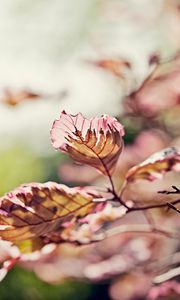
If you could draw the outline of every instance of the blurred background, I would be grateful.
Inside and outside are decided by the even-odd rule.
[[[75,184],[75,177],[69,170],[73,172],[66,156],[57,153],[51,148],[49,133],[53,120],[59,116],[60,112],[64,109],[71,113],[81,112],[88,116],[100,115],[104,113],[118,117],[126,127],[126,142],[129,148],[125,154],[126,166],[120,166],[127,169],[127,165],[132,165],[147,157],[152,152],[160,149],[168,145],[179,145],[178,103],[170,98],[165,99],[166,95],[162,94],[157,101],[165,101],[166,105],[161,103],[154,114],[156,88],[152,92],[151,96],[138,112],[134,113],[125,104],[152,71],[158,60],[167,61],[179,52],[180,40],[180,0],[158,0],[154,1],[144,0],[39,0],[32,1],[16,0],[1,0],[0,19],[0,192],[1,196],[20,184],[30,182],[44,182],[48,180],[67,183],[71,186]],[[41,281],[33,274],[20,269],[15,268],[0,285],[0,300],[18,299],[22,300],[61,299],[109,299],[107,292],[109,281],[102,284],[94,284],[70,281],[54,287]],[[96,176],[89,171],[87,181],[95,180]],[[144,152],[146,141],[151,141],[149,150]],[[176,97],[180,92],[174,87]],[[172,80],[168,72],[168,79],[174,81],[174,76]],[[82,183],[82,177],[78,181]]]

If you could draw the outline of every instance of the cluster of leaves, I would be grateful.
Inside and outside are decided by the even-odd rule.
[[[179,217],[179,206],[180,200],[177,196],[180,191],[175,185],[171,191],[159,191],[164,200],[147,204],[142,196],[137,202],[132,198],[127,196],[133,184],[151,182],[163,179],[167,173],[180,172],[180,154],[176,148],[170,147],[154,154],[144,161],[128,169],[121,184],[120,190],[116,185],[113,177],[116,173],[115,167],[119,168],[118,164],[122,157],[124,129],[118,120],[108,115],[87,119],[80,113],[76,115],[70,115],[63,111],[58,119],[54,121],[51,131],[51,137],[52,145],[56,150],[67,153],[75,162],[93,167],[104,177],[108,179],[109,183],[107,188],[80,186],[71,188],[67,186],[53,182],[41,183],[34,183],[23,185],[3,196],[0,200],[0,262],[2,266],[0,273],[1,281],[14,265],[18,264],[34,270],[42,279],[51,282],[58,282],[65,278],[86,278],[92,281],[102,280],[122,275],[121,281],[118,285],[124,293],[124,299],[133,299],[132,296],[141,298],[146,296],[150,299],[156,299],[161,292],[165,290],[167,295],[171,289],[175,293],[179,293],[179,287],[172,283],[162,288],[150,290],[152,282],[159,284],[163,282],[161,264],[169,270],[171,266],[169,256],[176,252],[178,241],[180,237],[176,229],[167,230],[152,220],[151,211],[155,209],[162,209],[162,214],[169,215],[169,209],[174,221]],[[119,66],[124,65],[130,70],[130,63],[118,64],[112,61],[108,62],[104,61],[96,65],[109,70],[119,77]],[[152,122],[157,121],[157,115],[148,108],[148,114],[144,116],[144,105],[142,111],[142,119],[147,118]],[[132,95],[134,104],[139,102],[141,90],[146,91],[142,87]],[[127,293],[125,281],[130,281],[135,288],[133,291]],[[174,274],[165,274],[166,281],[177,276],[179,271],[174,268]],[[155,76],[154,73],[143,83],[151,86]],[[131,108],[130,116],[136,115],[139,104]],[[144,278],[145,289],[139,290],[140,277]],[[161,82],[169,79],[169,73],[163,75]],[[135,215],[136,224],[131,223],[131,215]],[[163,263],[160,258],[163,251],[165,256]],[[138,273],[134,274],[133,269],[138,266]],[[177,76],[177,72],[173,67],[172,73]],[[167,243],[168,238],[172,240],[171,245]],[[146,224],[141,221],[145,216]],[[77,172],[76,177],[81,175]],[[162,251],[164,247],[168,249]],[[112,296],[114,300],[117,296]]]
[[[60,118],[54,122],[51,132],[52,143],[54,148],[67,153],[77,162],[89,164],[97,169],[103,174],[109,177],[111,188],[107,194],[94,189],[77,187],[73,189],[63,185],[51,182],[40,184],[33,183],[28,185],[23,185],[1,198],[1,209],[0,213],[1,231],[1,239],[17,244],[22,242],[30,239],[33,243],[35,239],[40,238],[42,242],[62,240],[65,235],[67,239],[67,231],[76,228],[76,232],[85,224],[90,224],[89,233],[93,234],[92,221],[95,216],[98,224],[118,218],[124,214],[133,211],[152,208],[148,206],[138,207],[124,202],[116,192],[111,175],[121,152],[123,147],[123,142],[122,137],[124,134],[123,126],[115,119],[108,116],[103,116],[99,118],[87,119],[80,114],[73,116],[62,112]],[[154,180],[168,171],[179,171],[180,163],[180,155],[173,147],[156,154],[141,164],[130,169],[126,176],[126,184],[139,179]],[[110,216],[106,215],[107,206],[110,205],[107,200],[120,204],[114,207],[111,203]],[[81,242],[81,237],[74,235],[74,238]],[[88,238],[93,241],[93,235]],[[87,215],[92,217],[84,219]],[[169,202],[162,205],[168,206]],[[174,202],[169,204],[174,206]],[[99,212],[95,215],[94,217],[94,212]]]

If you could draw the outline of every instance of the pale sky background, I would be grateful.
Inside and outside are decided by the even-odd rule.
[[[169,40],[167,28],[169,13],[164,11],[164,0],[75,0],[28,0],[1,0],[0,23],[0,92],[6,88],[15,89],[27,88],[37,92],[56,95],[65,90],[69,91],[67,97],[61,100],[56,97],[35,102],[26,102],[13,109],[0,104],[0,131],[1,147],[11,144],[18,138],[40,153],[52,152],[49,141],[49,130],[52,122],[63,108],[69,112],[75,113],[80,111],[89,116],[105,113],[115,115],[119,113],[121,108],[121,100],[124,94],[140,84],[149,71],[147,61],[149,56],[157,50],[165,56],[173,51],[173,46]],[[133,71],[129,78],[128,84],[125,90],[122,83],[111,75],[88,64],[86,60],[112,57],[122,57],[130,60],[133,65]]]

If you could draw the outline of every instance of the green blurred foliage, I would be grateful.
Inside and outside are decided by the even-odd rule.
[[[2,195],[7,192],[13,189],[21,184],[26,183],[33,181],[43,181],[45,178],[43,162],[39,159],[31,152],[25,147],[21,145],[17,144],[12,147],[4,150],[1,150],[0,155],[0,176],[1,180],[0,185],[0,194]]]
[[[118,118],[117,116],[118,121],[123,124],[125,130],[125,134],[123,138],[125,144],[132,144],[137,136],[141,130],[141,120],[137,118],[125,117]]]
[[[61,153],[55,152],[53,156],[43,156],[39,157],[34,153],[24,146],[19,144],[17,144],[12,147],[0,151],[0,176],[1,180],[0,185],[0,196],[7,192],[15,188],[21,184],[33,182],[43,182],[50,181],[61,182],[58,174],[58,167],[65,161],[69,159],[68,156]]]
[[[65,282],[59,285],[50,285],[41,281],[41,280],[37,279],[33,273],[25,271],[18,268],[14,268],[8,275],[5,279],[0,285],[0,300],[57,300],[55,299],[64,300],[74,300],[79,299],[84,300],[89,298],[91,291],[91,285],[85,283],[75,282]]]
[[[46,178],[46,181],[54,181],[60,183],[62,183],[58,173],[58,169],[61,164],[67,161],[69,161],[69,156],[66,154],[61,153],[59,152],[55,152],[54,150],[54,155],[50,157],[44,157],[43,156],[42,161],[44,168],[44,174]]]
[[[36,155],[26,147],[21,144],[16,143],[14,146],[0,151],[0,176],[1,180],[0,187],[0,193],[1,195],[15,188],[21,184],[31,182],[42,182],[50,180],[59,182],[60,180],[58,176],[58,166],[68,157],[55,152],[54,156],[46,157],[39,157]],[[65,300],[82,299],[80,300],[88,299],[92,290],[92,286],[86,283],[72,282],[66,282],[57,286],[47,284],[36,278],[34,274],[18,268],[14,268],[8,275],[3,282],[0,283],[0,300],[51,300],[58,299]]]

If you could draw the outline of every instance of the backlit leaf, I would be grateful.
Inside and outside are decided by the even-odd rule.
[[[59,119],[55,120],[51,130],[51,139],[53,147],[58,150],[63,152],[67,152],[75,161],[93,166],[99,170],[105,175],[113,172],[117,161],[123,147],[123,142],[122,137],[124,134],[123,126],[114,118],[108,115],[104,115],[99,118],[95,118],[87,119],[81,114],[73,115],[67,114],[63,111],[61,114]]]
[[[50,234],[60,230],[62,223],[70,220],[75,217],[83,217],[94,211],[94,210],[98,204],[93,201],[93,196],[77,188],[69,188],[64,185],[51,182],[40,184],[35,183],[21,186],[10,193],[8,193],[0,199],[0,237],[5,240],[16,242],[25,240],[36,237],[45,237],[46,235],[50,236]]]
[[[143,179],[147,180],[152,181],[159,178],[162,178],[163,174],[169,171],[180,171],[180,154],[173,146],[172,148],[168,148],[154,154],[140,164],[133,167],[127,172],[126,178],[128,182],[132,182],[138,179]]]

